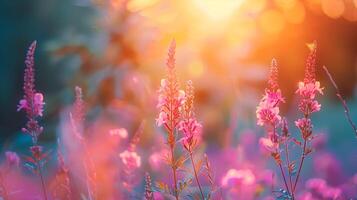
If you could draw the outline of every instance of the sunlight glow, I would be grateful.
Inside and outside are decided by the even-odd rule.
[[[201,11],[208,17],[212,20],[216,20],[218,21],[225,20],[233,15],[235,11],[237,11],[239,7],[240,7],[244,0],[193,0],[194,3],[200,11]]]

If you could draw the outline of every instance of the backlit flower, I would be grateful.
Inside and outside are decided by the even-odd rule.
[[[269,86],[269,87],[265,89],[265,93],[259,104],[256,109],[257,125],[262,126],[275,126],[280,123],[281,119],[281,117],[279,114],[280,110],[279,107],[279,103],[284,102],[285,102],[278,84],[277,82],[278,74],[277,63],[275,59],[273,59],[271,65],[271,70],[268,82]]]
[[[165,128],[167,128],[169,133],[173,131],[178,126],[180,115],[180,110],[184,100],[184,96],[185,96],[183,91],[179,90],[179,84],[176,76],[175,67],[175,48],[176,46],[174,40],[170,46],[168,55],[167,64],[167,78],[161,80],[160,87],[158,91],[159,95],[158,96],[158,101],[157,106],[159,109],[159,115],[155,122],[159,126],[165,125]]]
[[[181,94],[182,98],[181,102],[184,102],[181,113],[182,119],[179,124],[179,130],[183,133],[184,137],[182,138],[182,142],[185,149],[189,151],[192,151],[198,140],[202,130],[202,126],[197,120],[195,116],[194,109],[194,89],[192,83],[192,81],[188,81],[186,87],[186,91]]]

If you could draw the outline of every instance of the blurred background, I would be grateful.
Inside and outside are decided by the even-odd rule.
[[[204,140],[208,150],[221,148],[228,144],[235,146],[240,143],[240,134],[246,130],[263,131],[255,126],[255,109],[265,87],[271,58],[277,58],[279,67],[279,80],[283,93],[287,100],[282,111],[290,120],[291,130],[298,134],[297,130],[293,127],[293,121],[300,115],[296,111],[297,100],[294,96],[297,86],[297,81],[303,78],[306,57],[308,53],[307,43],[318,40],[318,77],[325,89],[325,95],[321,98],[323,109],[314,118],[316,132],[328,134],[328,149],[339,157],[347,176],[352,174],[357,166],[357,140],[344,117],[343,109],[336,97],[331,84],[322,70],[323,65],[327,66],[334,77],[343,95],[347,97],[353,119],[357,122],[357,102],[355,96],[357,57],[357,0],[182,0],[178,1],[146,0],[3,0],[0,4],[0,131],[1,135],[0,140],[3,148],[21,149],[21,145],[29,141],[20,131],[25,121],[23,113],[16,112],[17,103],[22,96],[24,61],[27,48],[33,40],[38,40],[38,48],[36,52],[36,81],[37,89],[45,94],[45,116],[42,121],[46,130],[39,140],[49,144],[55,144],[62,112],[74,99],[74,88],[77,84],[83,88],[86,100],[89,106],[88,121],[95,121],[104,115],[112,122],[133,132],[144,118],[147,121],[141,144],[146,148],[152,148],[152,139],[158,131],[154,122],[157,112],[155,107],[157,90],[161,80],[165,75],[165,68],[167,49],[171,40],[175,38],[177,45],[177,71],[182,85],[190,78],[196,87],[196,112],[204,127]]]

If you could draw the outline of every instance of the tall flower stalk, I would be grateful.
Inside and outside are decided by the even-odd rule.
[[[195,179],[200,191],[201,196],[203,200],[205,199],[200,182],[199,181],[197,170],[197,167],[194,160],[193,155],[194,150],[197,146],[198,138],[200,134],[202,129],[202,125],[198,122],[195,116],[194,109],[194,88],[192,82],[193,81],[188,81],[186,86],[185,95],[185,99],[182,110],[182,115],[181,113],[182,120],[179,125],[179,129],[183,134],[184,136],[182,142],[184,149],[188,152],[194,173]]]
[[[180,107],[182,106],[184,98],[184,92],[179,90],[179,85],[176,74],[175,69],[175,48],[176,46],[175,41],[172,41],[170,45],[168,53],[167,66],[167,78],[161,80],[161,85],[159,91],[158,105],[157,106],[159,109],[159,115],[156,120],[157,126],[164,126],[167,132],[167,143],[170,149],[169,162],[172,169],[174,184],[174,197],[178,200],[179,196],[179,192],[177,186],[177,171],[180,165],[180,159],[176,159],[175,155],[176,139],[176,133],[178,126],[180,118]]]
[[[265,93],[258,106],[256,111],[257,119],[257,124],[266,128],[267,136],[260,139],[260,144],[268,150],[278,166],[280,170],[285,186],[286,190],[290,195],[290,190],[288,184],[283,168],[281,156],[281,152],[279,146],[281,142],[281,137],[278,135],[277,130],[278,126],[280,125],[282,120],[280,114],[279,115],[280,110],[279,105],[281,102],[285,102],[278,84],[278,71],[277,62],[274,58],[271,63],[270,75],[268,81],[268,88],[265,89]]]
[[[79,141],[80,144],[83,149],[85,155],[82,161],[83,165],[84,172],[86,177],[86,181],[85,181],[88,197],[89,200],[95,199],[96,195],[96,173],[94,163],[89,152],[86,140],[83,136],[84,128],[83,126],[85,118],[85,103],[83,99],[83,95],[82,90],[80,87],[76,86],[75,89],[75,100],[70,116],[71,123],[75,138]]]
[[[28,157],[28,161],[27,165],[34,173],[38,174],[41,180],[41,184],[43,192],[44,199],[48,200],[47,193],[45,183],[43,175],[43,167],[47,154],[43,154],[42,147],[37,144],[39,135],[43,132],[43,127],[38,124],[38,118],[43,116],[44,97],[42,93],[36,91],[35,86],[35,72],[34,65],[35,67],[34,56],[37,43],[35,40],[30,46],[27,52],[25,63],[26,66],[24,74],[24,87],[23,85],[24,94],[23,99],[20,100],[17,111],[24,110],[26,114],[28,121],[25,128],[22,128],[22,131],[28,134],[32,137],[32,145],[30,148],[31,154],[32,152],[32,157]]]
[[[322,90],[324,89],[320,87],[320,82],[316,80],[316,58],[317,44],[315,40],[313,43],[308,45],[310,52],[307,59],[306,64],[304,81],[299,82],[297,91],[296,92],[301,98],[299,105],[299,109],[302,113],[303,117],[295,121],[295,125],[299,128],[303,142],[302,150],[301,154],[300,163],[298,168],[297,175],[292,191],[295,192],[296,187],[299,179],[304,161],[307,155],[313,151],[309,146],[309,143],[313,138],[312,130],[313,126],[310,118],[312,113],[319,111],[321,109],[321,105],[319,103],[316,99],[316,94],[323,94]]]

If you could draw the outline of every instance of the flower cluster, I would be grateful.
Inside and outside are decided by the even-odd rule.
[[[281,120],[279,105],[281,102],[285,102],[280,89],[277,81],[278,77],[278,71],[277,62],[274,58],[271,63],[271,68],[269,77],[268,82],[269,87],[265,89],[265,93],[258,106],[256,110],[257,124],[260,126],[265,126],[268,130],[268,138],[260,138],[260,144],[270,152],[276,155],[279,145],[278,137],[276,131],[277,126],[280,124]]]
[[[307,117],[314,112],[320,111],[321,107],[321,106],[315,98],[317,93],[323,94],[321,86],[319,81],[316,81],[316,53],[317,45],[316,40],[313,44],[309,45],[310,49],[310,53],[307,59],[306,64],[305,73],[305,77],[303,83],[302,81],[298,83],[298,88],[296,92],[298,94],[301,96],[301,100],[299,104],[299,110],[303,113],[305,117]]]
[[[38,136],[42,133],[43,129],[38,123],[37,118],[42,116],[43,114],[44,98],[42,93],[36,92],[34,83],[35,81],[34,57],[36,46],[36,40],[30,46],[27,52],[25,63],[26,67],[24,75],[24,84],[23,88],[24,92],[24,97],[20,100],[17,111],[24,110],[26,113],[28,121],[25,128],[21,129],[26,133],[30,134],[33,140],[33,143],[37,143]]]
[[[273,59],[271,63],[271,69],[270,76],[268,81],[269,85],[269,87],[265,89],[265,93],[258,106],[256,110],[257,122],[258,125],[263,126],[275,126],[280,122],[281,118],[279,114],[280,110],[279,109],[279,104],[280,102],[284,102],[284,98],[283,98],[277,82],[278,71],[277,67],[277,63],[275,59]]]
[[[197,120],[195,117],[193,102],[194,100],[194,89],[192,83],[193,82],[189,80],[186,87],[185,94],[185,99],[182,111],[182,119],[179,124],[179,129],[183,134],[184,136],[182,141],[184,148],[190,152],[191,152],[197,143],[199,135],[201,134],[202,126]]]
[[[192,82],[188,80],[185,91],[179,89],[178,81],[175,72],[175,41],[172,41],[168,54],[167,66],[168,74],[166,79],[162,79],[159,91],[158,102],[157,106],[160,110],[158,118],[156,120],[157,125],[165,127],[168,135],[167,139],[167,143],[170,148],[170,152],[167,158],[167,160],[173,171],[174,186],[173,192],[169,193],[175,196],[176,200],[178,200],[181,190],[178,186],[177,171],[184,163],[186,159],[184,155],[176,156],[175,154],[176,138],[176,130],[182,132],[183,136],[179,141],[181,141],[184,149],[188,152],[191,162],[196,182],[199,188],[202,199],[206,199],[199,180],[199,167],[196,166],[193,154],[199,140],[202,129],[202,125],[196,119],[194,111],[194,88]],[[166,191],[165,187],[161,188]]]
[[[172,41],[169,49],[168,56],[167,65],[168,75],[166,79],[161,79],[161,85],[159,91],[158,103],[157,106],[160,110],[158,118],[156,120],[157,125],[160,126],[164,125],[168,132],[172,132],[178,125],[180,116],[180,109],[183,104],[185,96],[184,91],[179,90],[179,86],[175,71],[175,45],[176,47],[175,41]]]

